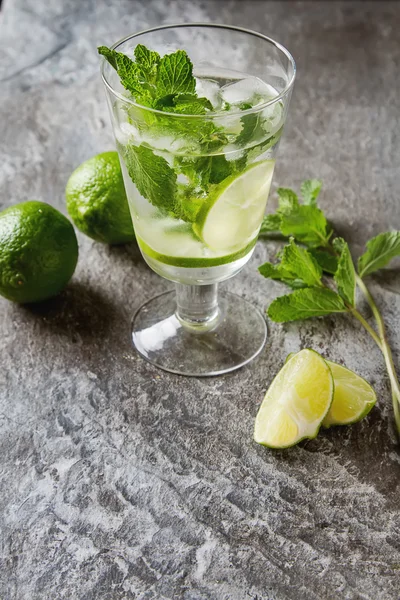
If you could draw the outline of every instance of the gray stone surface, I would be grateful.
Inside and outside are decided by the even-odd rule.
[[[263,354],[241,372],[213,379],[184,379],[158,371],[135,354],[129,339],[129,316],[146,299],[171,286],[146,268],[135,245],[110,249],[79,235],[80,262],[72,283],[58,299],[29,309],[0,300],[0,498],[1,540],[0,599],[5,600],[122,600],[162,598],[252,600],[397,600],[400,595],[400,457],[393,430],[388,383],[380,354],[361,329],[345,317],[283,326],[270,324],[270,338]],[[399,193],[399,4],[395,2],[345,2],[181,1],[5,0],[0,17],[0,206],[28,199],[43,199],[65,211],[63,192],[69,174],[83,159],[114,146],[94,48],[136,30],[164,22],[205,20],[238,24],[270,34],[289,47],[298,62],[298,78],[274,183],[293,187],[309,175],[324,179],[323,206],[340,230],[347,235],[357,255],[368,236],[400,224]],[[365,421],[352,427],[325,431],[315,440],[283,452],[271,452],[252,443],[252,424],[265,389],[289,352],[309,345],[357,370],[375,385],[380,402]],[[277,251],[274,243],[259,242],[252,262],[226,286],[262,308],[283,289],[258,277],[255,267]],[[387,317],[396,363],[400,363],[400,289],[398,269],[393,269],[370,283]]]

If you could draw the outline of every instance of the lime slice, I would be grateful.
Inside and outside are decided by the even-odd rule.
[[[242,249],[228,255],[220,256],[200,257],[198,247],[190,253],[195,256],[181,256],[162,254],[152,248],[137,235],[137,240],[140,247],[144,253],[150,257],[168,265],[187,268],[205,268],[224,265],[242,258],[248,254],[255,246],[257,239],[256,237],[255,239]],[[186,249],[181,246],[176,246],[181,249],[182,253]],[[176,241],[180,242],[179,237]]]
[[[364,418],[370,411],[376,402],[376,395],[374,390],[370,384],[364,379],[352,371],[332,361],[326,360],[331,370],[333,376],[335,389],[332,405],[322,423],[323,427],[328,428],[334,425],[350,425]],[[285,362],[289,360],[296,354],[289,354]]]
[[[169,217],[161,218],[151,218],[134,220],[138,244],[145,255],[169,265],[190,268],[200,268],[218,266],[238,260],[251,252],[257,242],[257,235],[246,245],[232,252],[215,251],[205,246],[203,242],[196,236],[192,229],[192,224],[177,221]]]
[[[216,186],[200,210],[199,214],[193,227],[194,231],[204,242],[210,248],[214,250],[230,252],[243,247],[251,241],[257,235],[265,209],[271,184],[275,160],[265,160],[251,165],[239,175],[232,175]]]
[[[313,350],[305,349],[293,356],[283,367],[273,381],[264,398],[256,418],[254,436],[256,442],[272,448],[285,448],[293,445],[305,438],[314,438],[318,433],[322,421],[328,412],[332,402],[334,391],[334,383],[330,368],[321,356]]]

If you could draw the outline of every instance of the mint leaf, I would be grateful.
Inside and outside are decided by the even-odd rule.
[[[260,235],[271,233],[277,233],[280,231],[281,217],[282,216],[277,213],[273,214],[266,215],[263,219],[262,224],[260,230]]]
[[[213,107],[210,101],[206,97],[197,98],[196,94],[180,94],[175,96],[173,100],[173,112],[183,114],[198,115],[205,114],[207,109],[212,111]]]
[[[117,58],[117,57],[119,53],[114,50],[112,50],[105,46],[101,46],[97,48],[99,54],[104,56],[112,67],[116,70],[118,69]]]
[[[274,135],[268,138],[261,143],[254,146],[247,151],[247,164],[249,164],[255,160],[259,156],[277,144],[283,132],[283,126]]]
[[[278,188],[277,193],[279,198],[278,205],[278,212],[282,214],[288,214],[292,212],[298,208],[299,204],[297,194],[293,190],[286,188]]]
[[[314,205],[293,205],[290,210],[288,203],[282,215],[281,232],[287,236],[293,235],[298,241],[311,246],[320,246],[325,244],[328,238],[327,229],[327,221],[322,211]]]
[[[301,186],[301,192],[303,199],[304,205],[312,205],[316,206],[316,201],[321,189],[322,185],[322,181],[315,179],[311,179],[303,182]]]
[[[315,317],[325,316],[334,313],[346,312],[346,308],[342,299],[338,294],[326,288],[309,288],[295,291],[291,294],[279,297],[272,302],[268,310],[268,315],[274,322],[286,322]]]
[[[157,75],[157,71],[160,60],[160,55],[156,51],[152,51],[148,49],[142,44],[138,44],[135,48],[134,53],[136,60],[137,64],[141,67],[143,71],[147,73],[147,78],[155,81]]]
[[[175,195],[177,190],[176,175],[164,158],[155,154],[151,149],[143,145],[137,147],[132,145],[127,145],[122,151],[129,175],[136,186],[140,194],[152,204],[161,209],[168,211],[173,211],[175,206]]]
[[[293,277],[303,280],[305,284],[311,287],[321,287],[322,270],[317,262],[308,251],[301,248],[295,244],[292,237],[289,244],[284,247],[281,263],[282,268],[291,273]]]
[[[235,161],[228,161],[223,154],[219,155],[215,155],[211,157],[211,165],[210,178],[209,180],[211,184],[218,184],[229,176],[236,171],[236,165]]]
[[[309,252],[314,258],[320,266],[324,272],[334,275],[336,272],[338,265],[338,259],[334,256],[328,252],[323,250],[314,248],[310,248]]]
[[[187,94],[194,94],[196,83],[193,74],[193,66],[186,52],[182,50],[178,50],[172,54],[166,55],[161,59],[159,64],[156,83],[157,89],[157,95],[158,99],[168,95]]]
[[[211,170],[211,157],[203,156],[198,157],[184,156],[175,156],[174,167],[180,173],[187,177],[192,188],[195,189],[201,188],[202,190],[207,191],[209,186]]]
[[[379,269],[384,267],[395,257],[400,255],[400,231],[394,231],[382,233],[367,242],[367,251],[359,258],[358,265],[358,269],[360,277],[364,277]]]
[[[178,218],[191,223],[195,222],[198,213],[201,207],[204,202],[204,198],[197,196],[194,189],[186,185],[178,184],[178,188],[173,211],[174,215]]]
[[[240,133],[236,139],[236,143],[239,145],[244,146],[253,140],[261,136],[265,137],[265,133],[261,125],[261,117],[260,113],[255,113],[246,115],[241,118],[242,129]],[[244,105],[248,108],[251,108],[251,105]]]
[[[293,289],[298,289],[303,288],[308,286],[303,281],[295,276],[289,271],[280,264],[276,265],[267,262],[262,265],[258,269],[261,275],[267,278],[280,281],[284,283]]]
[[[346,302],[352,306],[356,305],[355,304],[356,281],[354,265],[352,259],[348,245],[342,238],[336,238],[333,243],[335,250],[340,253],[337,270],[334,277],[340,295]]]
[[[103,55],[111,65],[116,69],[122,84],[135,98],[137,102],[146,106],[152,106],[154,91],[154,86],[152,86],[152,76],[142,69],[140,65],[125,55],[114,50],[108,49],[105,45],[98,48],[99,54]]]

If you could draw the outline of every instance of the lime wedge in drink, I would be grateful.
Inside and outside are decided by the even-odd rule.
[[[256,417],[254,436],[256,442],[272,448],[285,448],[293,445],[305,438],[314,438],[318,433],[321,424],[331,405],[334,393],[334,382],[330,368],[321,356],[313,350],[304,349],[292,357],[283,367],[273,381],[267,392]]]
[[[369,413],[375,404],[377,399],[375,391],[367,381],[352,371],[332,361],[326,360],[331,370],[334,381],[334,395],[331,407],[321,425],[327,429],[333,425],[349,425],[359,421]],[[286,362],[296,355],[292,353],[287,356]]]
[[[245,246],[257,235],[261,222],[270,189],[275,162],[274,160],[264,160],[251,165],[239,175],[232,175],[216,186],[200,210],[193,228],[195,232],[204,242],[212,250],[230,252]]]

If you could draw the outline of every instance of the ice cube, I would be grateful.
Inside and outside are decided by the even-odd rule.
[[[270,135],[272,135],[281,128],[283,120],[283,104],[279,101],[267,107],[262,111],[263,125],[263,129]]]
[[[233,161],[238,160],[244,156],[245,151],[242,149],[238,149],[238,148],[235,144],[231,143],[232,144],[227,144],[224,149],[224,155],[226,160],[229,161]]]
[[[119,127],[117,125],[115,128],[115,135],[119,143],[124,146],[130,143],[134,142],[138,143],[139,137],[139,133],[137,129],[131,124],[126,121],[124,122],[120,122]]]
[[[276,92],[271,94],[273,88],[256,77],[250,77],[224,85],[220,90],[220,96],[223,102],[236,106],[244,103],[248,103],[254,106],[270,99],[276,95]]]
[[[226,116],[216,118],[215,124],[223,128],[224,130],[224,134],[228,135],[232,135],[236,136],[239,135],[243,127],[239,111],[236,111],[232,113],[227,111]]]
[[[222,102],[219,94],[220,88],[218,82],[212,79],[202,78],[196,78],[196,92],[199,97],[206,97],[210,101],[213,106],[214,110],[218,110],[221,106]]]

